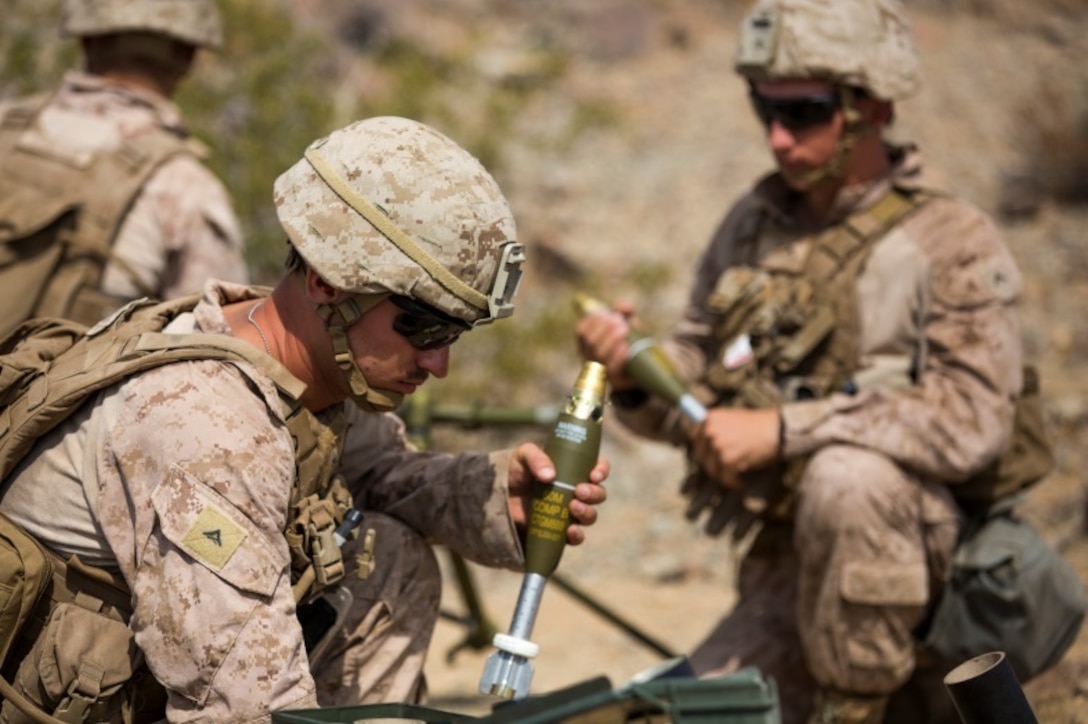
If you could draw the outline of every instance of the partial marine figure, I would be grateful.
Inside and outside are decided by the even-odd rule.
[[[0,105],[0,337],[28,318],[54,316],[91,324],[134,298],[168,299],[199,291],[208,277],[243,283],[248,280],[241,230],[226,189],[203,163],[208,149],[191,136],[172,97],[191,69],[199,49],[218,49],[222,39],[220,15],[213,0],[66,0],[61,34],[79,39],[84,69],[68,72],[56,90]]]
[[[585,358],[607,364],[617,419],[639,434],[685,447],[690,465],[682,487],[691,520],[702,518],[710,534],[728,533],[750,548],[739,569],[739,601],[690,656],[699,676],[719,675],[752,665],[777,681],[785,723],[959,722],[940,678],[960,660],[942,660],[926,632],[950,579],[958,543],[972,522],[986,519],[1015,493],[1045,475],[1051,460],[1039,416],[1026,414],[1038,402],[1034,378],[1024,373],[1016,307],[1021,293],[1021,273],[990,217],[973,206],[924,182],[919,148],[885,140],[899,104],[920,87],[919,63],[904,10],[896,0],[758,0],[742,23],[734,62],[778,170],[760,179],[731,207],[697,262],[685,312],[661,346],[668,360],[701,404],[678,407],[638,385],[629,365],[634,309],[629,303],[582,316],[576,331]],[[1045,666],[1070,644],[1081,619],[1074,609],[1055,640],[1046,639]]]
[[[288,241],[287,271],[271,291],[211,279],[201,294],[165,302],[135,301],[104,325],[66,335],[61,321],[27,337],[2,360],[18,359],[26,375],[0,391],[10,425],[0,437],[0,545],[23,552],[25,575],[3,572],[12,590],[33,589],[26,576],[51,567],[51,583],[22,620],[21,628],[0,630],[0,644],[9,643],[1,721],[28,721],[18,709],[33,706],[53,715],[79,709],[87,721],[269,721],[273,710],[426,700],[424,663],[438,614],[442,582],[432,543],[488,566],[524,571],[524,538],[534,489],[555,480],[557,466],[532,442],[499,452],[425,453],[410,445],[394,408],[428,379],[448,375],[452,344],[477,326],[511,316],[525,255],[507,199],[482,165],[453,141],[426,125],[400,117],[374,117],[354,123],[314,142],[274,184],[275,208]],[[565,542],[579,545],[605,497],[606,461],[596,460],[585,481],[575,481]],[[44,564],[33,557],[34,541],[45,548]]]

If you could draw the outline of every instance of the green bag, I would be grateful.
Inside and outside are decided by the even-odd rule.
[[[1013,514],[1010,504],[970,522],[955,553],[952,577],[939,601],[924,642],[927,647],[948,660],[962,661],[993,651],[1004,651],[1019,680],[1025,682],[1058,662],[1077,636],[1088,605],[1083,585],[1076,573],[1058,551],[1043,540],[1031,524]]]

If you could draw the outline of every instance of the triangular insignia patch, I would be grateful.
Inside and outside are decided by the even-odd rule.
[[[182,542],[182,547],[195,558],[217,572],[223,568],[242,544],[247,536],[246,531],[217,506],[209,504],[203,508],[186,533]]]

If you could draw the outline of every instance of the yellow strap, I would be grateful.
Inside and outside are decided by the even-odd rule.
[[[896,222],[906,214],[920,204],[911,199],[898,189],[893,187],[868,209],[848,217],[846,224],[850,226],[863,237],[868,238],[876,234],[883,234]]]
[[[836,226],[819,238],[810,253],[806,262],[805,276],[821,286],[835,278],[855,254],[882,238],[900,221],[931,197],[923,192],[916,192],[912,198],[894,186],[869,208],[850,215],[840,225]]]
[[[487,296],[466,284],[431,256],[409,236],[392,222],[381,210],[354,190],[318,152],[314,147],[305,152],[304,156],[319,175],[340,198],[365,219],[451,293],[477,309],[489,310]]]

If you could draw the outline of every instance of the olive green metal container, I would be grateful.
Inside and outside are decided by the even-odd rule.
[[[498,704],[489,715],[477,717],[425,707],[402,704],[365,705],[279,712],[272,715],[272,724],[304,724],[364,722],[380,720],[387,722],[423,722],[437,724],[465,722],[485,722],[491,724],[619,724],[624,722],[694,724],[782,724],[775,684],[753,669],[746,669],[730,676],[700,680],[688,677],[656,679],[642,683],[634,681],[614,690],[606,677],[600,677],[549,694]]]

